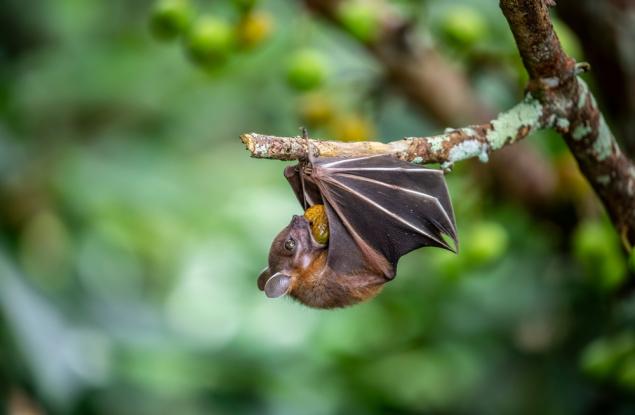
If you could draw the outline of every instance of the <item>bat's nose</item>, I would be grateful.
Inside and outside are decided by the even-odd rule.
[[[296,227],[301,227],[307,224],[309,222],[303,216],[295,215],[293,215],[291,223],[292,226],[298,228]]]

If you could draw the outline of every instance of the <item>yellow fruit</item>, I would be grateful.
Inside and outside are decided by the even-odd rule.
[[[237,28],[237,39],[240,47],[244,49],[250,49],[258,46],[270,37],[273,30],[273,19],[271,15],[265,12],[259,11],[261,12],[256,11],[245,15],[238,25]]]
[[[368,120],[356,114],[352,114],[350,115],[345,115],[334,120],[332,127],[332,132],[336,140],[344,141],[348,142],[353,141],[360,141],[371,140],[375,135],[374,125]]]
[[[312,233],[314,238],[318,243],[325,244],[328,242],[329,235],[328,220],[324,206],[325,205],[317,204],[310,207],[305,211],[304,216],[310,223]]]
[[[299,116],[305,126],[315,128],[327,124],[332,118],[334,114],[333,105],[327,96],[322,93],[312,93],[302,97],[299,107]]]

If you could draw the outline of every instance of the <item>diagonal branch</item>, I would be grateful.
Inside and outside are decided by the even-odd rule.
[[[635,165],[622,152],[601,113],[593,96],[584,83],[576,75],[575,62],[564,53],[552,26],[547,3],[543,0],[501,0],[500,5],[515,38],[520,53],[530,77],[529,91],[545,105],[551,107],[556,119],[556,127],[563,136],[569,148],[576,159],[581,170],[600,198],[620,235],[626,249],[630,250],[635,244]]]

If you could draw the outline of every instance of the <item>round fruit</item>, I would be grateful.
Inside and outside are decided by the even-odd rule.
[[[324,83],[328,75],[328,65],[325,57],[319,51],[308,49],[304,49],[296,52],[292,55],[288,63],[287,70],[287,79],[290,85],[297,90],[304,91],[314,89]]]
[[[586,275],[596,284],[603,289],[610,290],[620,285],[623,281],[626,275],[626,265],[621,253],[619,241],[613,230],[607,225],[600,222],[588,221],[579,225],[573,236],[573,243],[574,253],[579,262],[583,265]]]
[[[150,20],[150,27],[153,34],[158,40],[170,40],[175,38],[185,32],[190,23],[192,15],[192,11],[188,0],[161,0],[154,8]]]
[[[242,48],[248,49],[253,48],[261,44],[271,35],[273,28],[273,19],[268,13],[262,12],[247,13],[240,22],[237,28],[237,36],[239,44]]]
[[[353,1],[346,1],[337,9],[337,17],[347,31],[357,39],[363,42],[372,42],[378,37],[380,30],[380,24],[378,11],[376,7],[365,2]]]
[[[483,39],[487,36],[487,23],[481,13],[472,7],[463,5],[457,5],[449,9],[442,23],[442,29],[444,34],[450,41],[454,42],[460,46],[469,46]]]
[[[635,353],[627,357],[622,364],[619,370],[618,379],[621,385],[635,391]]]
[[[347,142],[368,140],[373,138],[375,134],[374,127],[370,121],[355,114],[351,114],[342,116],[334,120],[332,127],[334,138],[338,140]]]
[[[320,204],[317,204],[310,207],[305,211],[304,216],[310,223],[312,234],[316,241],[321,244],[327,244],[329,236],[328,219],[324,205]]]
[[[607,377],[613,371],[618,359],[609,340],[601,338],[595,341],[586,347],[582,355],[580,364],[582,368],[587,374],[600,378]]]
[[[574,253],[578,259],[584,262],[589,260],[594,261],[609,254],[612,249],[613,242],[610,234],[608,233],[603,224],[595,221],[587,221],[578,226],[573,236]]]
[[[331,120],[334,114],[333,105],[328,97],[322,93],[312,93],[302,97],[299,107],[299,114],[302,121],[307,127],[311,127],[313,128],[323,126]]]
[[[503,255],[507,249],[508,243],[508,235],[506,229],[498,223],[492,222],[481,222],[474,226],[468,236],[468,242],[466,245],[466,256],[478,264],[486,263],[497,259]]]
[[[231,26],[223,20],[210,16],[205,16],[198,19],[193,26],[188,34],[186,41],[186,48],[189,56],[197,64],[205,66],[213,66],[224,62],[228,57],[231,52],[234,42],[234,34]]]

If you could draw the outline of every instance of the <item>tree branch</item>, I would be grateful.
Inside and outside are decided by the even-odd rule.
[[[575,62],[564,53],[552,26],[547,5],[544,0],[501,0],[500,5],[517,42],[518,48],[530,78],[528,90],[546,106],[551,108],[556,128],[564,137],[581,170],[600,198],[620,235],[626,249],[630,251],[635,243],[635,165],[622,152],[601,113],[593,96],[584,82],[576,76]]]
[[[335,156],[346,157],[362,156],[378,154],[392,154],[399,158],[419,164],[440,163],[445,167],[449,167],[456,162],[477,156],[482,161],[487,161],[490,153],[529,135],[533,131],[550,126],[555,117],[540,102],[528,94],[525,100],[510,110],[501,114],[490,123],[451,130],[447,130],[444,134],[430,137],[411,137],[387,143],[373,142],[355,142],[349,143],[330,141],[311,140],[311,148],[322,156],[331,157]],[[304,158],[308,152],[306,141],[300,137],[278,137],[253,133],[241,135],[241,139],[254,158],[267,158],[281,160],[292,160]]]
[[[523,61],[530,75],[527,95],[524,101],[487,124],[451,130],[441,135],[429,137],[408,138],[385,144],[372,142],[347,143],[311,140],[321,156],[356,156],[376,154],[393,154],[397,157],[416,163],[440,163],[447,167],[458,161],[476,157],[486,162],[490,153],[527,136],[537,129],[554,128],[563,135],[581,170],[602,201],[622,238],[625,248],[630,250],[635,243],[635,165],[622,153],[586,84],[577,77],[575,62],[564,53],[552,26],[546,0],[501,0],[500,5],[514,35]],[[252,133],[242,135],[241,139],[253,157],[291,160],[304,157],[308,151],[305,140],[298,137],[283,138]],[[337,0],[304,0],[314,7],[337,4]]]

